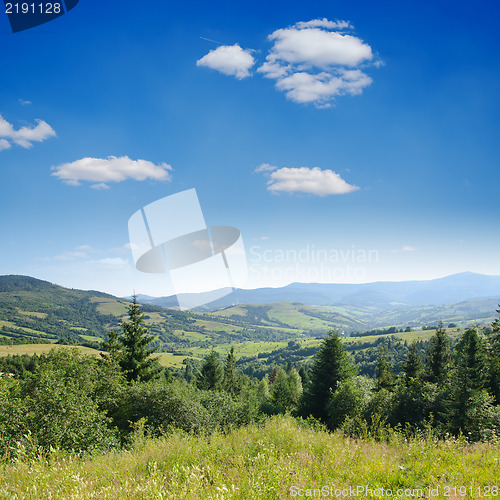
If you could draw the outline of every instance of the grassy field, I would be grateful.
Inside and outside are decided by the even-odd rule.
[[[48,353],[51,349],[68,348],[68,346],[51,344],[25,344],[23,345],[14,345],[10,346],[6,345],[0,346],[0,356],[15,355],[26,354],[31,355],[35,354],[39,355],[44,353]],[[99,351],[87,347],[79,346],[73,346],[77,349],[84,354],[97,355]]]
[[[0,464],[0,499],[84,499],[93,498],[105,500],[140,499],[209,499],[274,500],[309,497],[349,498],[484,498],[498,497],[500,444],[481,444],[469,445],[463,441],[436,442],[430,438],[405,440],[396,434],[386,442],[347,439],[338,433],[333,434],[300,426],[291,417],[274,417],[262,426],[252,425],[223,434],[195,435],[175,432],[159,440],[143,439],[138,435],[132,450],[81,459],[55,452],[45,456],[26,457],[9,464]]]

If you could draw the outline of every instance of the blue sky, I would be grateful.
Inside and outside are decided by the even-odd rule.
[[[74,288],[96,289],[124,296],[133,292],[164,296],[173,292],[167,275],[146,275],[136,270],[128,243],[128,218],[143,206],[168,195],[196,187],[207,224],[235,226],[242,232],[250,271],[247,287],[283,285],[293,281],[366,282],[380,280],[428,279],[466,271],[500,275],[499,179],[500,8],[492,1],[464,2],[439,1],[191,2],[104,2],[81,1],[71,12],[43,26],[12,34],[5,14],[0,13],[0,174],[1,217],[0,274],[26,274]]]

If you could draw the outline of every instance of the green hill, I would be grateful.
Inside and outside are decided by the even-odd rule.
[[[378,342],[379,333],[358,338],[356,332],[392,327],[391,333],[400,341],[427,340],[433,330],[421,330],[425,326],[435,326],[442,320],[446,325],[452,323],[462,328],[472,324],[488,325],[494,319],[498,301],[491,299],[476,299],[449,305],[392,308],[384,311],[375,311],[369,306],[340,306],[318,307],[296,303],[282,302],[263,304],[244,304],[230,307],[214,312],[183,312],[148,304],[142,306],[150,333],[158,337],[154,345],[158,348],[160,360],[165,366],[181,366],[185,359],[201,360],[213,346],[222,356],[231,345],[235,345],[238,357],[246,358],[248,363],[257,358],[265,364],[271,366],[286,359],[309,359],[318,345],[318,339],[332,329],[337,329],[346,336],[350,334],[349,343]],[[27,276],[0,276],[0,343],[25,342],[49,342],[72,343],[97,348],[110,330],[119,328],[120,321],[126,318],[128,301],[101,292],[69,289]],[[402,333],[409,326],[412,332]],[[263,367],[256,367],[257,373]]]

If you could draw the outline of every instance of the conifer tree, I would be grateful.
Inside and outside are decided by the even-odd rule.
[[[450,340],[448,335],[443,327],[443,323],[441,321],[434,335],[430,340],[429,346],[427,352],[425,368],[427,377],[430,382],[437,383],[442,382],[445,378],[448,372],[451,361],[451,353]]]
[[[451,409],[451,422],[453,432],[462,432],[466,434],[470,433],[474,439],[478,439],[481,435],[484,426],[488,426],[488,419],[489,409],[492,405],[493,398],[483,390],[487,379],[487,370],[485,346],[483,340],[479,336],[475,327],[466,330],[457,345],[457,364],[453,380],[452,389],[453,399]]]
[[[122,334],[117,338],[122,345],[122,353],[119,359],[120,366],[129,381],[138,380],[146,381],[156,376],[161,370],[158,360],[151,356],[157,349],[147,347],[155,338],[148,334],[148,329],[143,325],[144,319],[144,314],[137,303],[135,294],[132,303],[128,307],[128,312],[129,320],[121,322]]]
[[[207,357],[201,369],[197,379],[197,385],[199,389],[206,390],[221,390],[224,376],[224,371],[222,366],[215,351],[212,349],[210,353]]]
[[[488,348],[488,362],[489,366],[488,387],[491,393],[494,397],[497,405],[500,404],[500,318],[498,318],[491,324],[492,332],[487,334]],[[496,312],[500,314],[500,307]]]
[[[382,389],[386,389],[391,390],[395,383],[395,374],[392,366],[389,360],[388,350],[387,347],[380,347],[378,353],[378,358],[376,367],[375,371],[376,377],[376,390],[379,391]]]
[[[224,368],[223,389],[227,392],[232,396],[236,395],[240,392],[241,388],[241,381],[239,376],[237,372],[235,362],[234,348],[232,345],[230,351],[228,354],[225,363]]]
[[[404,373],[406,387],[414,382],[419,380],[422,375],[423,371],[423,363],[420,355],[418,349],[416,341],[415,341],[410,345],[406,361],[404,362],[402,367]]]
[[[325,339],[315,357],[314,363],[310,373],[309,381],[304,394],[301,413],[305,416],[311,415],[326,422],[327,416],[326,405],[331,394],[336,390],[339,383],[353,376],[355,372],[352,361],[348,353],[344,350],[341,339],[336,331],[331,331]]]

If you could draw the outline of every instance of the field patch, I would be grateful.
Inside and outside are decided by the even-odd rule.
[[[30,355],[36,354],[38,355],[50,352],[53,349],[58,349],[69,348],[69,346],[49,344],[23,344],[8,346],[6,345],[0,346],[0,356],[17,355],[27,354]],[[81,353],[91,355],[98,355],[100,351],[91,348],[80,346],[71,346],[71,348],[78,349]]]

